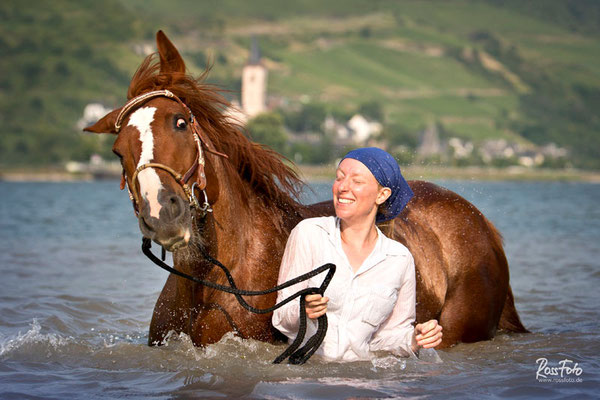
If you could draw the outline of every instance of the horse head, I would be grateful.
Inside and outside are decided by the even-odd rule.
[[[157,35],[159,62],[152,63],[153,57],[147,58],[133,77],[128,93],[128,101],[123,107],[113,110],[93,125],[83,129],[90,132],[117,134],[112,151],[120,158],[123,168],[122,189],[127,184],[138,217],[141,233],[171,252],[188,244],[192,235],[192,218],[195,206],[201,214],[209,210],[208,198],[215,200],[218,196],[217,179],[212,179],[212,186],[206,189],[207,172],[211,173],[215,170],[211,167],[205,168],[205,155],[207,150],[214,154],[218,153],[185,102],[190,100],[198,107],[198,97],[187,99],[189,87],[198,83],[185,75],[185,64],[179,53],[163,32],[159,31]],[[208,119],[219,110],[212,106],[214,100],[209,94],[202,119]]]
[[[141,233],[170,251],[185,247],[194,237],[199,223],[206,223],[210,216],[219,215],[218,229],[232,229],[237,226],[259,226],[253,214],[258,209],[274,211],[281,210],[274,215],[288,214],[298,218],[303,209],[295,200],[302,184],[295,171],[283,162],[281,155],[248,139],[238,123],[223,113],[230,106],[216,87],[203,83],[208,70],[197,79],[186,74],[186,66],[177,49],[161,30],[157,33],[158,61],[155,54],[148,56],[134,74],[127,93],[128,103],[114,110],[84,130],[97,133],[111,133],[117,135],[112,150],[120,158],[123,168],[122,188],[128,187],[138,217]],[[270,217],[268,223],[280,227],[283,222],[278,218]],[[222,236],[225,242],[234,237],[231,231],[228,237]],[[206,215],[210,205],[215,213]]]

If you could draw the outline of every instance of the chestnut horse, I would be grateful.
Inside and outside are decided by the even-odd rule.
[[[224,115],[227,103],[215,88],[187,75],[184,61],[174,46],[160,30],[157,34],[158,54],[146,58],[133,77],[127,95],[129,101],[124,107],[114,110],[85,130],[98,133],[118,133],[113,148],[123,165],[123,188],[127,183],[138,217],[141,233],[173,253],[175,268],[200,279],[227,285],[225,275],[200,255],[200,248],[228,266],[239,289],[264,290],[276,285],[281,257],[290,231],[303,218],[334,214],[332,201],[306,206],[296,200],[303,183],[292,168],[283,162],[280,155],[247,139],[237,125]],[[444,328],[442,347],[492,338],[498,329],[516,332],[526,332],[518,317],[509,283],[509,272],[500,234],[472,204],[451,191],[423,181],[409,181],[415,195],[400,216],[381,227],[385,234],[405,245],[414,256],[417,279],[417,322],[436,318]],[[235,329],[240,337],[272,342],[279,337],[270,322],[270,315],[252,314],[240,306],[234,296],[170,275],[156,303],[149,331],[149,344],[160,344],[170,331],[187,333],[197,346],[217,342],[226,333]],[[274,304],[277,295],[273,294],[247,299],[252,306],[266,309]],[[189,207],[199,199],[205,206]]]

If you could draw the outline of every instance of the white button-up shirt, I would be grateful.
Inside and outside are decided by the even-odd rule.
[[[328,359],[344,361],[365,360],[371,358],[374,351],[387,351],[404,356],[413,355],[411,346],[415,316],[415,275],[414,260],[408,249],[400,243],[388,238],[377,228],[378,238],[374,248],[355,274],[342,247],[339,219],[335,217],[321,217],[303,220],[292,230],[285,249],[278,280],[279,284],[310,271],[326,263],[334,263],[337,267],[334,277],[324,294],[329,300],[327,312],[328,320],[328,330],[323,343],[316,353]],[[273,325],[291,340],[295,339],[299,325],[299,298],[274,311],[272,319]],[[278,302],[307,287],[319,287],[325,276],[325,272],[315,277],[280,291],[277,298]],[[316,320],[308,319],[306,339],[316,333]]]

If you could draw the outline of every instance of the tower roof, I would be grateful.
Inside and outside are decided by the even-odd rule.
[[[252,65],[256,65],[260,64],[261,56],[257,41],[255,36],[252,37],[250,55],[248,60],[248,64]]]

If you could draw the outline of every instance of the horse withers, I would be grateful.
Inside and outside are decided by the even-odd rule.
[[[175,268],[190,275],[218,283],[226,283],[225,276],[200,255],[199,248],[226,264],[241,289],[264,290],[276,285],[281,257],[290,231],[303,218],[334,214],[332,201],[306,206],[296,201],[303,184],[294,170],[275,152],[249,140],[238,125],[223,113],[229,105],[215,88],[186,74],[185,63],[175,47],[160,30],[157,34],[158,55],[147,56],[131,80],[125,107],[115,109],[85,131],[118,134],[113,147],[123,166],[123,187],[128,186],[143,236],[151,239],[173,253]],[[380,227],[385,234],[405,245],[414,256],[417,280],[417,323],[436,318],[444,328],[443,348],[461,342],[473,342],[492,338],[498,329],[514,332],[527,332],[518,317],[509,283],[509,271],[499,232],[472,204],[451,191],[423,181],[409,181],[415,196],[398,218]],[[161,344],[170,331],[188,334],[196,345],[214,343],[232,329],[241,337],[273,342],[278,336],[270,322],[270,315],[251,314],[238,304],[235,297],[171,275],[157,300],[150,327],[149,344]],[[268,308],[275,303],[276,293],[247,300],[256,308]]]

